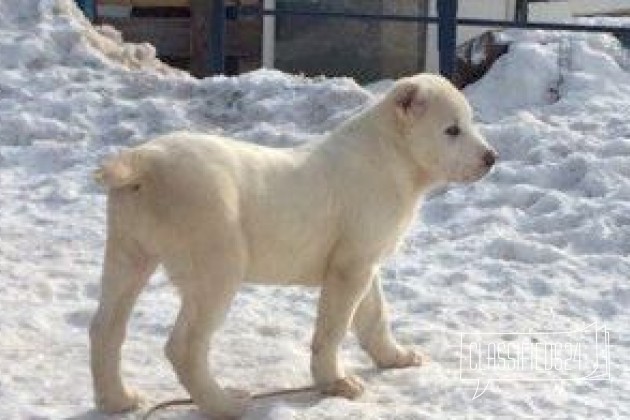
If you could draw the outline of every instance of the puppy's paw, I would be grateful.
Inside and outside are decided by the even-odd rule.
[[[200,407],[201,411],[208,415],[211,419],[224,420],[233,420],[241,418],[245,412],[248,404],[251,399],[251,395],[247,391],[229,388],[225,390],[225,397],[216,403],[206,408]]]
[[[365,388],[363,381],[355,375],[351,375],[344,378],[339,379],[330,384],[326,385],[322,390],[323,394],[331,396],[337,396],[352,400],[361,396]]]
[[[400,347],[397,351],[394,358],[386,361],[379,362],[378,366],[383,369],[398,368],[403,368],[417,366],[424,366],[428,364],[430,360],[429,356],[422,353],[414,349],[409,349]]]
[[[95,403],[98,409],[106,413],[120,413],[135,410],[141,405],[143,398],[140,393],[133,390],[126,390],[97,397]]]

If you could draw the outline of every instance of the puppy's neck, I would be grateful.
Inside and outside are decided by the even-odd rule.
[[[395,113],[381,102],[379,102],[351,118],[334,130],[330,137],[330,141],[343,142],[350,153],[359,153],[369,157],[368,164],[374,164],[382,168],[384,176],[390,175],[397,188],[406,190],[417,198],[435,185],[429,172],[418,164],[403,146],[406,139],[401,131]]]

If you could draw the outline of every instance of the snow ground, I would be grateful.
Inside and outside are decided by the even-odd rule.
[[[471,186],[454,186],[430,194],[401,252],[384,266],[385,289],[392,308],[394,333],[405,343],[421,346],[434,360],[427,368],[383,372],[374,369],[351,337],[343,348],[347,364],[366,380],[369,391],[359,400],[323,399],[311,394],[257,401],[246,414],[248,419],[393,418],[630,418],[629,334],[630,270],[630,83],[628,55],[611,36],[536,32],[509,32],[515,43],[484,79],[467,89],[485,134],[502,157],[488,178]],[[70,0],[1,0],[0,5],[0,375],[0,419],[46,418],[101,419],[92,409],[86,328],[96,304],[104,231],[104,193],[91,181],[90,173],[102,156],[158,133],[181,128],[224,133],[277,147],[295,144],[320,136],[363,106],[375,95],[348,79],[307,79],[266,70],[237,77],[198,80],[159,64],[150,47],[123,45],[112,31],[95,32],[80,16]],[[246,286],[238,297],[211,355],[223,384],[258,391],[309,384],[309,345],[315,309],[316,290]],[[460,380],[460,345],[463,333],[478,332],[524,333],[525,341],[545,340],[539,332],[575,330],[596,322],[610,331],[609,364],[611,381],[492,382],[485,393],[473,401],[477,382]],[[155,401],[183,394],[161,352],[178,302],[163,275],[157,275],[143,294],[132,319],[124,356],[125,378]],[[160,413],[159,418],[199,418],[192,408]],[[553,379],[566,378],[567,372],[550,372]]]

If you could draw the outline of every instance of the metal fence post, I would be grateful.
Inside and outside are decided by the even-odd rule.
[[[438,39],[439,61],[440,73],[447,78],[451,78],[455,74],[456,58],[457,17],[458,4],[457,0],[437,0],[437,9],[439,21],[438,26]]]
[[[94,21],[96,17],[96,0],[76,0],[78,6],[82,11],[84,14],[90,21]]]
[[[225,54],[224,41],[225,43],[226,12],[224,0],[190,0],[191,16],[191,72],[198,77],[203,77],[213,74],[218,74],[224,71]]]
[[[517,22],[526,23],[528,19],[528,0],[516,0],[515,9],[514,19],[516,23]]]
[[[219,74],[225,72],[225,49],[226,27],[226,13],[225,0],[214,0],[215,4],[212,15],[211,40],[213,54],[211,56],[211,67],[213,74]]]

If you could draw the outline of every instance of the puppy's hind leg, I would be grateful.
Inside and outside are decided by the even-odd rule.
[[[90,356],[95,402],[98,408],[107,412],[120,412],[136,408],[139,403],[139,397],[124,386],[120,371],[120,361],[121,347],[125,337],[127,323],[133,306],[141,290],[157,266],[156,258],[146,253],[138,243],[130,239],[109,233],[107,240],[102,278],[100,302],[97,311],[92,320],[90,328]]]
[[[208,358],[212,334],[223,321],[243,277],[242,262],[237,258],[222,253],[217,258],[199,254],[193,261],[189,261],[192,267],[182,270],[166,268],[181,293],[181,308],[176,322],[165,348],[165,353],[172,364],[181,384],[186,388],[192,399],[202,412],[210,417],[223,419],[239,417],[244,411],[246,401],[229,395],[223,390],[211,375]],[[201,247],[202,252],[208,252],[208,247]]]

